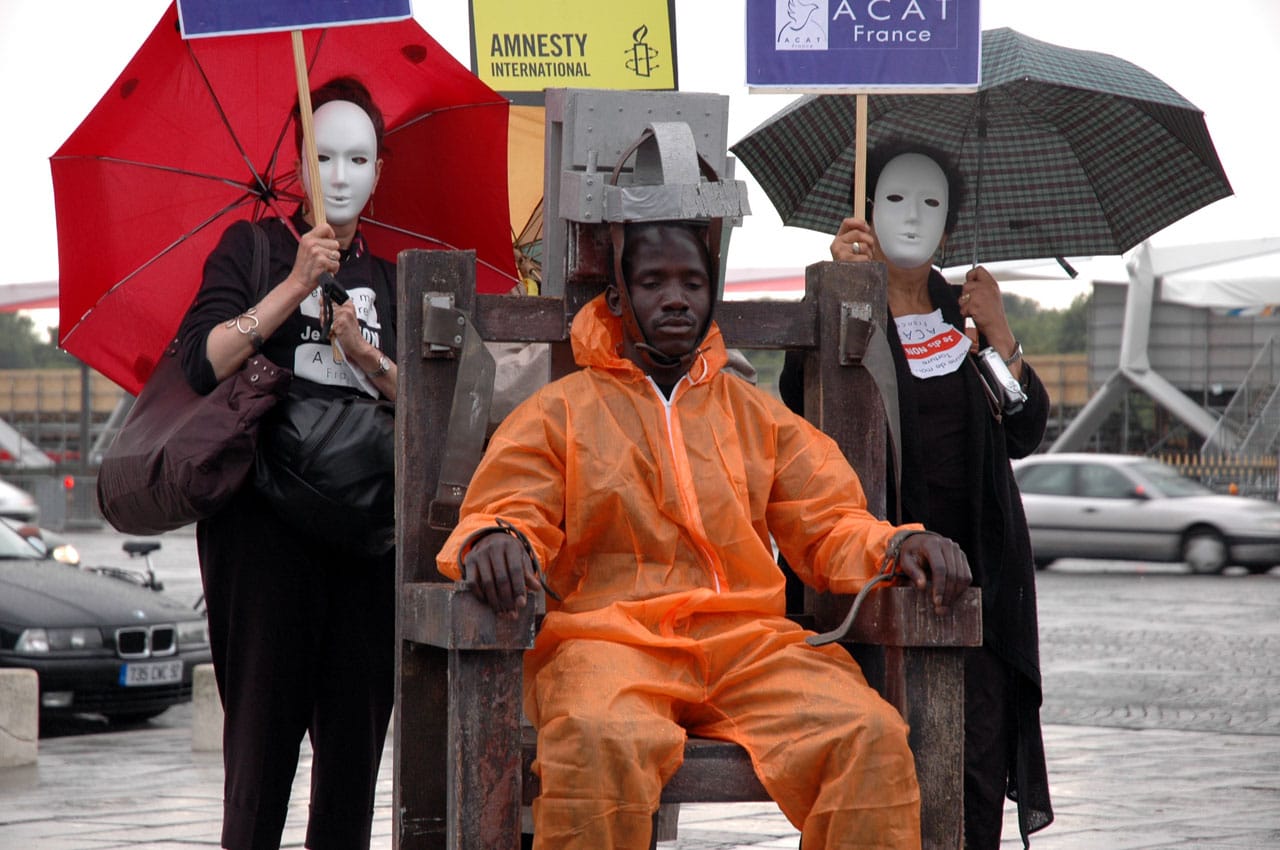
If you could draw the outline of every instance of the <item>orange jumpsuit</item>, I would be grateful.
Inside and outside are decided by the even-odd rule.
[[[866,684],[858,665],[839,646],[809,647],[803,630],[784,617],[784,577],[775,559],[769,534],[803,580],[821,590],[854,593],[875,573],[895,528],[869,515],[857,476],[833,442],[779,402],[736,376],[720,373],[727,354],[718,329],[712,324],[701,355],[667,402],[640,368],[620,356],[621,324],[598,297],[580,311],[571,328],[575,357],[582,370],[544,387],[509,415],[495,434],[466,495],[460,523],[438,557],[439,570],[456,579],[468,540],[501,517],[526,533],[560,602],[547,598],[548,613],[524,667],[525,711],[539,731],[537,762],[543,792],[534,805],[536,848],[646,848],[662,787],[680,765],[686,734],[735,741],[747,750],[762,784],[801,833],[805,849],[920,847],[918,788],[904,720]]]

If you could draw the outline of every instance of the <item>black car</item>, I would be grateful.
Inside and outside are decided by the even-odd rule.
[[[174,599],[130,583],[57,562],[4,522],[0,522],[0,667],[33,668],[39,675],[41,717],[89,713],[105,715],[111,721],[134,722],[154,717],[174,705],[190,701],[194,666],[211,661],[206,621],[202,615]]]

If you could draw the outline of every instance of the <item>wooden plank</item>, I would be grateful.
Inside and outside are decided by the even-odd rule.
[[[448,776],[448,849],[455,850],[519,850],[521,841],[521,682],[523,651],[475,651],[448,651],[449,753],[446,772]]]
[[[396,485],[397,541],[397,591],[411,583],[442,579],[434,567],[434,557],[447,536],[424,521],[437,484],[455,374],[451,360],[423,357],[421,342],[423,329],[422,301],[427,291],[455,292],[456,306],[468,308],[474,289],[474,252],[411,251],[402,253],[398,263],[399,304],[397,325],[398,355]],[[447,653],[404,640],[404,604],[398,604],[393,788],[394,840],[397,850],[441,850],[445,848],[448,789],[444,767],[451,752],[444,683],[449,675]]]
[[[886,469],[884,458],[887,434],[884,411],[872,376],[862,366],[842,365],[838,356],[842,303],[861,305],[882,329],[887,312],[887,298],[883,264],[821,262],[806,269],[806,299],[818,304],[816,347],[805,355],[805,417],[840,446],[859,478],[870,512],[877,517],[885,517]],[[823,594],[806,587],[806,609],[814,613],[819,632],[832,629],[842,621],[853,598]]]
[[[906,709],[904,716],[910,726],[909,743],[916,758],[917,777],[921,792],[922,850],[959,850],[963,845],[963,808],[964,672],[963,649],[933,648],[886,650],[888,654],[901,653],[901,675],[905,685]]]
[[[516,620],[500,618],[484,603],[461,583],[443,582],[418,582],[403,584],[401,594],[400,639],[452,650],[520,650],[532,648],[536,630],[537,604],[528,605]]]
[[[982,642],[981,591],[970,587],[955,603],[947,615],[935,615],[929,593],[907,586],[880,586],[869,592],[862,603],[850,635],[852,642],[901,647],[941,647],[980,646]]]
[[[691,802],[767,802],[771,799],[757,777],[747,752],[737,744],[721,741],[692,737],[686,742],[684,762],[662,791],[661,800],[664,805]],[[525,727],[522,734],[523,770],[527,780],[521,794],[524,805],[530,805],[540,792],[540,782],[532,770],[536,747],[536,732],[530,727]]]

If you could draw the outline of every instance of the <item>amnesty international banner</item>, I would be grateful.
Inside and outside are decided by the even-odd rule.
[[[480,79],[518,104],[542,105],[544,89],[561,87],[648,90],[674,90],[677,86],[674,22],[674,0],[630,0],[619,4],[588,0],[470,0],[473,70]]]
[[[674,0],[628,0],[624,3],[577,0],[470,0],[472,70],[478,77],[512,101],[509,126],[508,179],[512,239],[517,263],[529,291],[536,292],[541,282],[541,262],[545,88],[603,88],[633,90],[676,90],[677,84]]]

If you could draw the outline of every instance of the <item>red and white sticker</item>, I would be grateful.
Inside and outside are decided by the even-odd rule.
[[[971,341],[961,330],[945,322],[939,309],[927,314],[917,314],[894,318],[902,347],[913,375],[919,378],[928,378],[949,374],[959,369],[971,347]]]

